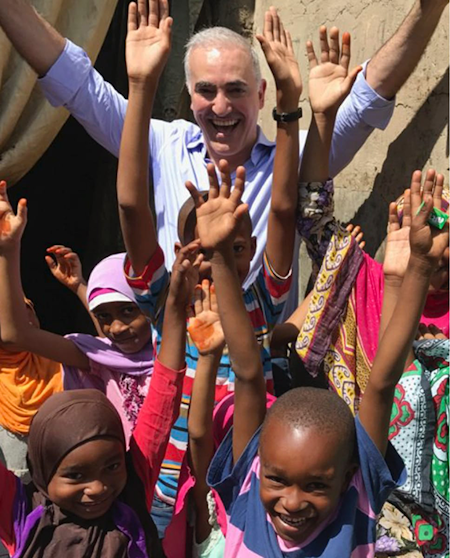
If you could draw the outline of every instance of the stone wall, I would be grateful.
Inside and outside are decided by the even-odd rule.
[[[449,80],[448,11],[447,6],[436,32],[416,70],[397,96],[395,112],[390,124],[384,132],[375,131],[351,163],[336,179],[336,214],[339,219],[363,225],[367,243],[366,249],[372,254],[381,252],[387,224],[387,208],[390,201],[396,198],[407,185],[413,170],[433,167],[445,174],[448,184],[448,84]],[[310,116],[307,85],[308,68],[305,47],[306,40],[312,39],[318,50],[318,27],[323,24],[329,28],[335,25],[343,31],[350,31],[352,38],[352,66],[369,58],[396,30],[413,4],[413,0],[349,0],[345,2],[341,0],[279,0],[275,4],[279,9],[283,22],[292,34],[304,81],[304,93],[301,100],[304,114],[300,127],[307,127]],[[267,135],[273,139],[275,132],[275,127],[271,117],[271,111],[274,105],[274,86],[266,63],[262,59],[263,73],[268,81],[268,88],[265,107],[261,113],[260,124]],[[265,10],[274,3],[267,0],[255,0],[254,28],[261,32]],[[308,265],[302,252],[302,287],[308,274]]]

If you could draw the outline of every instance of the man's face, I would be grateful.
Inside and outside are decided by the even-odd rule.
[[[195,48],[190,55],[190,74],[191,106],[194,116],[204,135],[210,158],[217,163],[222,158],[228,159],[231,169],[244,164],[249,157],[257,136],[257,122],[258,114],[264,103],[265,81],[258,86],[250,56],[247,52],[238,47],[225,48],[221,47]]]

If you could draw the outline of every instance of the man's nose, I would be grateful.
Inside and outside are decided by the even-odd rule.
[[[219,90],[214,100],[213,109],[214,113],[218,116],[226,116],[230,112],[231,108],[228,97],[224,92]]]

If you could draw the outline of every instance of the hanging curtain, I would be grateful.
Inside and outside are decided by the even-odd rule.
[[[65,109],[54,109],[43,97],[36,83],[37,75],[16,52],[0,28],[0,177],[12,185],[25,175],[42,155],[54,139],[69,115]],[[107,32],[118,0],[32,0],[32,4],[40,14],[56,28],[59,32],[84,48],[92,60],[96,59]]]

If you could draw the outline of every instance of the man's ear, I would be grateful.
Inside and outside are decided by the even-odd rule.
[[[182,244],[179,242],[175,242],[174,247],[175,256],[176,254],[177,256],[182,247]]]
[[[262,109],[264,105],[265,99],[265,95],[267,86],[267,82],[265,79],[261,79],[260,87],[259,90],[258,94],[259,100],[259,109]]]
[[[251,251],[251,258],[252,260],[256,252],[257,246],[257,240],[256,236],[252,236],[250,241],[251,243],[250,247]]]

